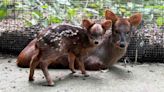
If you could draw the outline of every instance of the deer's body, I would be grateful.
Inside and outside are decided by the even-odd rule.
[[[104,68],[110,67],[111,66],[119,60],[126,52],[130,38],[131,32],[130,28],[133,26],[138,26],[140,23],[142,19],[142,15],[139,13],[134,14],[134,15],[129,18],[121,18],[114,14],[112,11],[108,10],[105,12],[105,16],[107,20],[112,20],[112,34],[107,36],[106,37],[103,43],[95,50],[89,55],[87,59],[85,59],[85,62],[84,62],[87,69],[92,70],[98,70]],[[65,58],[68,56],[62,56],[64,57],[60,57],[59,62],[62,60],[66,60]],[[53,64],[52,67],[57,65],[58,64]],[[17,63],[21,63],[21,61],[19,62],[19,59]],[[65,65],[67,64],[63,64],[63,66]],[[68,61],[69,60],[65,61],[68,62]],[[20,59],[22,60],[24,59]],[[23,63],[22,64],[23,67]]]
[[[87,55],[90,52],[102,42],[101,39],[107,29],[111,26],[111,22],[110,20],[106,21],[101,24],[95,24],[88,20],[83,20],[83,27],[86,27],[84,28],[76,27],[72,25],[60,25],[54,28],[52,27],[47,28],[44,34],[40,35],[38,35],[37,40],[35,44],[35,49],[36,51],[31,60],[30,67],[29,81],[33,81],[34,80],[33,77],[35,68],[39,65],[43,72],[47,81],[49,86],[55,85],[54,84],[54,82],[52,80],[48,71],[48,66],[52,63],[58,63],[57,61],[61,56],[66,54],[68,57],[69,67],[73,74],[74,72],[75,74],[75,67],[74,69],[75,62],[76,60],[78,64],[82,74],[85,76],[89,76],[88,75],[85,70],[84,62],[83,61],[84,59]]]
[[[16,62],[19,67],[21,67],[28,68],[33,55],[36,53],[35,46],[35,42],[36,44],[37,39],[35,39],[31,41],[21,52],[17,58],[17,61]]]

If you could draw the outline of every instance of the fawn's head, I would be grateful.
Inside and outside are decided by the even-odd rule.
[[[112,42],[117,46],[120,48],[123,48],[127,47],[128,44],[130,39],[131,30],[130,30],[132,26],[138,26],[140,23],[142,19],[142,15],[139,13],[137,13],[128,18],[123,18],[119,17],[116,15],[111,11],[110,10],[106,10],[105,13],[105,18],[108,20],[112,20]]]
[[[92,22],[92,21],[87,19],[83,19],[82,24],[82,26],[86,29],[91,41],[94,43],[92,44],[98,45],[102,40],[102,38],[106,31],[107,30],[112,26],[112,21],[110,20],[104,20],[103,22],[99,23]]]

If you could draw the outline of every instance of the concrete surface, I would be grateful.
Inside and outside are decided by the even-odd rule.
[[[16,58],[7,58],[5,59],[1,58],[0,61],[0,92],[164,92],[164,64],[148,64],[136,65],[132,67],[131,65],[127,65],[125,68],[121,63],[115,65],[114,67],[110,68],[108,72],[93,71],[89,71],[88,74],[90,74],[90,77],[84,77],[79,74],[75,74],[79,76],[80,77],[76,77],[74,76],[69,74],[70,72],[69,70],[51,69],[49,71],[55,83],[55,86],[51,87],[45,86],[46,85],[46,81],[41,70],[37,69],[34,76],[35,76],[35,81],[30,83],[28,80],[29,69],[27,68],[20,68],[15,65]],[[81,71],[77,71],[78,73]]]

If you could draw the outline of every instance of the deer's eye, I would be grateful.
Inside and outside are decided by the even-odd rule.
[[[129,34],[131,32],[129,31],[125,33]]]
[[[116,30],[115,33],[118,34],[119,34],[119,31]]]

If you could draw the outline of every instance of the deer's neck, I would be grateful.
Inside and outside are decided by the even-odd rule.
[[[100,55],[101,53],[100,57],[101,61],[105,64],[109,66],[113,65],[115,63],[123,56],[124,56],[124,55],[126,52],[128,45],[127,43],[125,48],[123,48],[117,47],[112,41],[113,37],[112,39],[112,35],[111,37],[107,38],[106,39],[102,45],[100,49],[101,52]]]

